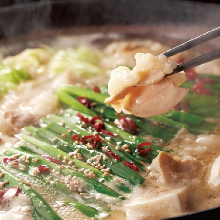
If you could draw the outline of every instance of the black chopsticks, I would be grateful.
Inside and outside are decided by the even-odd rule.
[[[211,40],[220,36],[220,26],[216,28],[188,41],[177,46],[159,55],[165,55],[168,57],[172,56],[179,53],[187,50],[194,47],[199,45],[210,40]],[[208,62],[212,61],[212,60],[220,58],[220,49],[217,49],[206,54],[202,55],[190,60],[183,63],[177,65],[177,66],[173,71],[172,73],[164,75],[167,76],[168,76],[176,73],[202,64]]]

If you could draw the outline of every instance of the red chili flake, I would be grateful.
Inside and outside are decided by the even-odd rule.
[[[203,82],[208,84],[212,84],[216,83],[216,80],[215,79],[207,78],[202,78],[201,81],[203,81]]]
[[[185,62],[185,59],[181,57],[180,57],[176,59],[176,63],[179,64]]]
[[[136,130],[137,128],[135,124],[131,118],[127,116],[123,115],[120,115],[119,118],[119,122],[124,130],[125,130],[132,134],[136,133]]]
[[[89,119],[84,117],[80,112],[77,112],[76,114],[80,119],[82,121],[86,124],[88,125],[89,123]]]
[[[205,82],[200,81],[196,83],[196,85],[195,83],[193,87],[193,91],[197,94],[209,95],[210,93],[210,91],[205,88],[204,83]]]
[[[96,85],[93,89],[94,92],[100,93],[100,90]]]
[[[96,134],[94,135],[89,135],[83,136],[80,140],[81,143],[82,141],[82,144],[87,145],[85,144],[90,143],[94,149],[95,148],[99,146],[98,145],[99,143],[103,143],[103,140],[98,136],[100,135]]]
[[[16,195],[17,197],[22,190],[20,189],[22,188],[16,187],[11,187],[6,190],[4,189],[0,190],[0,205],[4,199],[5,196],[7,199],[13,199]]]
[[[131,169],[135,171],[138,171],[138,169],[136,165],[134,163],[130,162],[124,162],[124,166],[125,165]]]
[[[181,110],[181,102],[179,102],[179,103],[175,105],[172,109],[177,110]]]
[[[41,173],[42,173],[46,174],[50,172],[50,168],[45,165],[38,165],[38,167],[37,167]]]
[[[88,108],[90,108],[90,103],[88,99],[84,97],[77,97],[77,101],[78,101],[83,105]]]
[[[186,99],[182,101],[181,104],[181,110],[187,111],[186,110],[188,109],[189,105],[189,101],[190,100]]]
[[[7,157],[3,159],[3,163],[8,164],[12,163],[13,162],[17,162],[19,161],[15,158],[11,157],[7,158]]]
[[[103,130],[104,127],[104,119],[103,121],[102,117],[98,116],[94,116],[91,120],[90,122],[91,126],[95,128],[95,130],[100,132],[102,128]]]
[[[94,137],[93,135],[86,135],[82,137],[81,136],[80,142],[85,145],[85,144],[89,143],[93,143]]]
[[[93,125],[97,122],[99,122],[103,124],[104,124],[104,122],[103,118],[97,115],[98,116],[94,116],[91,120],[90,122],[92,126]]]
[[[3,196],[5,193],[5,189],[1,189],[3,190],[0,190],[0,204],[1,204]]]
[[[76,141],[80,141],[80,135],[78,134],[76,134],[72,136],[71,135],[70,140],[75,142]]]
[[[191,68],[192,69],[188,69],[184,71],[186,75],[186,79],[189,80],[193,80],[193,81],[197,79],[198,79],[198,75],[195,71],[195,70]]]
[[[11,187],[7,189],[4,194],[8,193],[9,196],[9,193],[11,197],[18,196],[21,191],[22,191],[21,188],[17,187]]]
[[[113,158],[117,160],[118,161],[120,161],[120,159],[117,155],[112,152],[112,151],[109,150],[105,152],[105,155]]]
[[[103,143],[103,141],[99,136],[98,134],[95,134],[94,137],[96,141],[101,141],[99,142]]]
[[[46,155],[42,157],[44,157],[44,158],[52,162],[57,164],[61,164],[62,162],[62,161],[48,155]]]
[[[1,198],[5,193],[5,189],[1,189],[0,192],[0,200]]]
[[[144,143],[140,143],[137,147],[137,150],[140,155],[143,155],[149,152],[150,151],[152,146],[150,142],[142,142]],[[145,147],[148,146],[148,148],[146,149],[142,149]]]
[[[22,192],[21,188],[17,187],[10,187],[12,188],[16,188],[16,192],[15,196],[18,196],[20,192],[21,193]]]
[[[103,129],[101,129],[101,132],[104,134],[115,137],[117,136],[115,135],[111,132],[107,131]]]
[[[186,111],[188,109],[189,103],[188,99],[184,99],[184,100],[180,102],[172,108],[175,110],[182,110]]]
[[[96,123],[92,126],[94,127],[96,131],[100,132],[104,126],[102,125],[104,124],[102,124],[98,122],[99,123]]]

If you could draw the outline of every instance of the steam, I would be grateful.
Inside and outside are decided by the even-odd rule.
[[[28,0],[16,0],[14,5],[4,7],[0,8],[0,38],[5,38],[14,37],[20,34],[23,34],[27,32],[30,32],[39,30],[48,26],[50,22],[51,5],[49,0],[38,2],[36,2],[28,3]]]

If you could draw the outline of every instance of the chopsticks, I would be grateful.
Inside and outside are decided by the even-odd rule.
[[[179,53],[187,50],[194,47],[199,45],[210,40],[211,40],[220,36],[220,26],[199,36],[183,43],[159,55],[165,55],[168,57],[172,56]],[[176,68],[174,69],[172,73],[168,74],[165,75],[165,77],[179,72],[202,64],[205,63],[212,61],[212,60],[220,58],[220,48],[206,54],[199,56],[183,63],[178,64]]]

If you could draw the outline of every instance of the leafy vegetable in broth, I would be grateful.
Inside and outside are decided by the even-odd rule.
[[[23,69],[16,69],[12,67],[6,66],[4,64],[0,64],[0,95],[2,95],[6,93],[9,89],[13,89],[16,85],[23,81],[31,79],[31,77],[29,73]]]
[[[113,42],[101,47],[97,47],[89,41],[83,46],[56,49],[45,45],[41,48],[27,49],[17,55],[3,58],[0,67],[0,145],[1,149],[0,180],[0,218],[17,219],[90,219],[125,220],[160,219],[191,213],[219,206],[220,191],[219,162],[220,133],[219,122],[220,113],[219,100],[220,74],[212,75],[213,62],[205,67],[210,69],[209,73],[201,72],[201,68],[190,69],[170,78],[163,78],[166,71],[170,72],[179,60],[185,58],[187,54],[182,57],[172,57],[171,61],[164,57],[158,58],[154,56],[166,50],[167,46],[148,40],[134,40]],[[156,92],[160,93],[160,82],[164,91],[171,95],[174,87],[183,95],[177,98],[174,94],[170,104],[154,97]],[[144,98],[150,86],[152,90],[144,105],[136,105],[140,93]],[[147,58],[156,65],[155,70],[144,62]],[[136,55],[137,63],[136,68],[134,56],[137,52],[143,52]],[[154,110],[147,112],[149,108]]]

